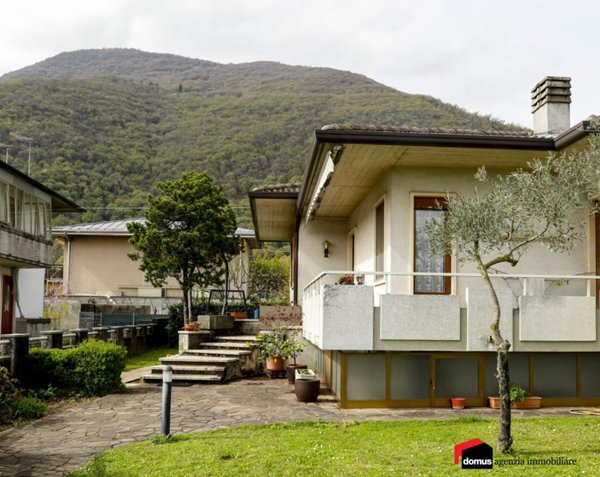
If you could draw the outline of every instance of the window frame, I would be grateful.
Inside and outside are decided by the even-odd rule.
[[[411,229],[412,247],[412,261],[411,261],[413,272],[417,272],[417,210],[440,210],[439,205],[443,205],[441,210],[446,210],[447,198],[446,194],[420,194],[416,193],[412,195],[412,225]],[[452,277],[446,275],[443,279],[443,292],[431,292],[417,291],[417,282],[416,277],[413,277],[412,284],[412,293],[415,295],[451,295],[453,292],[453,286]],[[449,252],[444,253],[443,273],[451,273],[453,269],[452,256]]]

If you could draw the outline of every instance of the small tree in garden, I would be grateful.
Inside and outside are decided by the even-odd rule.
[[[433,250],[457,253],[459,260],[475,263],[492,300],[494,312],[491,322],[491,333],[497,352],[497,362],[496,373],[501,401],[500,425],[498,447],[499,452],[508,452],[512,446],[508,353],[511,343],[503,337],[500,331],[500,307],[495,287],[490,278],[490,271],[494,266],[504,263],[516,266],[521,258],[532,245],[539,244],[555,252],[569,251],[575,241],[585,237],[584,227],[589,215],[597,212],[598,207],[595,201],[600,195],[600,139],[596,136],[591,136],[586,150],[548,156],[546,160],[534,160],[527,170],[520,170],[489,180],[484,168],[480,168],[476,175],[477,180],[488,185],[487,193],[480,193],[476,188],[473,196],[447,196],[447,217],[445,223],[431,222],[426,226]]]
[[[186,172],[179,179],[157,183],[159,194],[148,198],[148,207],[145,213],[145,223],[129,223],[128,228],[132,235],[130,241],[138,252],[129,255],[131,259],[141,261],[140,270],[145,271],[145,279],[157,287],[162,286],[168,277],[174,277],[183,291],[183,300],[184,322],[189,323],[192,318],[192,290],[196,286],[202,289],[221,283],[227,257],[239,252],[239,241],[235,239],[236,221],[234,213],[221,186],[217,185],[206,173]]]
[[[249,281],[250,283],[250,294],[260,297],[267,300],[278,301],[289,301],[289,257],[275,255],[270,257],[263,254],[257,254],[252,259],[250,263]]]

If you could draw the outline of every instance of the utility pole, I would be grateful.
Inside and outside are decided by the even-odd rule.
[[[27,175],[30,176],[31,170],[31,150],[33,139],[33,138],[23,136],[14,134],[14,135],[19,141],[23,141],[28,142],[28,162]]]
[[[19,139],[28,142],[28,164],[27,175],[30,176],[31,174],[31,147],[33,140],[33,138],[23,137],[25,136],[19,136]]]
[[[8,163],[9,151],[9,150],[12,146],[6,144],[0,143],[0,148],[4,148],[6,149],[5,158],[5,162]]]

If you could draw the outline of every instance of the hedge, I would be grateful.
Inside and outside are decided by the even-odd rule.
[[[122,391],[124,387],[121,381],[121,374],[125,366],[126,351],[123,347],[97,340],[88,340],[73,348],[64,350],[54,349],[47,350],[37,349],[30,350],[27,365],[27,380],[26,387],[34,389],[42,389],[50,385],[57,388],[73,390],[88,395],[99,396]]]

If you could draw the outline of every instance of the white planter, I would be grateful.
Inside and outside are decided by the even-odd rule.
[[[298,380],[312,380],[316,379],[316,376],[314,372],[310,369],[296,369],[295,372],[295,379]]]

